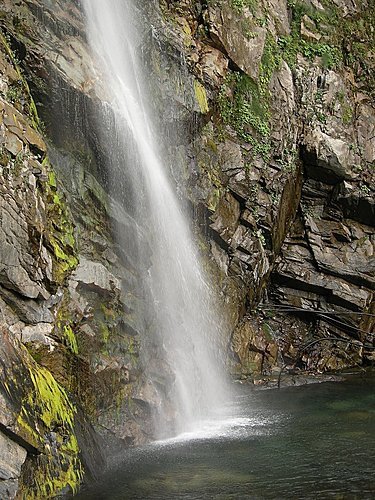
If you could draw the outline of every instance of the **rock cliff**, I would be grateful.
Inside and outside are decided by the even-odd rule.
[[[229,321],[228,360],[234,377],[257,382],[286,370],[308,370],[314,373],[372,364],[374,360],[374,203],[375,121],[374,98],[374,1],[180,0],[144,0],[138,5],[141,37],[139,43],[162,130],[170,139],[167,154],[177,189],[186,194],[205,263],[212,274]],[[146,236],[132,218],[131,206],[120,203],[105,167],[108,154],[99,143],[100,128],[109,127],[113,118],[105,110],[105,93],[96,84],[94,66],[85,38],[84,23],[78,0],[3,0],[0,9],[0,297],[0,498],[47,498],[77,490],[83,477],[95,477],[108,455],[126,445],[143,443],[152,437],[152,410],[158,403],[150,381],[144,377],[142,366],[151,362],[159,384],[167,389],[172,379],[160,351],[153,360],[145,359],[143,345],[153,342],[149,306],[140,284],[147,269],[136,268],[136,240],[151,255]],[[126,173],[115,180],[126,190]]]

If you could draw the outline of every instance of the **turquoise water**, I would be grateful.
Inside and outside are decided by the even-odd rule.
[[[202,424],[202,430],[126,452],[123,464],[88,491],[78,496],[83,499],[259,499],[319,499],[323,498],[346,499],[375,499],[375,377],[358,378],[338,383],[325,383],[285,389],[252,391],[242,387],[234,405],[225,409],[226,417]]]

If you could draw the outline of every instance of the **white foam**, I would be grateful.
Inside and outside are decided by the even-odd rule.
[[[236,417],[221,419],[204,420],[195,423],[194,427],[187,431],[179,434],[173,437],[156,441],[151,445],[160,446],[164,446],[173,445],[190,441],[203,441],[217,439],[231,439],[229,440],[240,439],[252,435],[261,435],[271,433],[270,425],[277,422],[280,418],[276,416],[267,417],[262,415],[253,417]]]

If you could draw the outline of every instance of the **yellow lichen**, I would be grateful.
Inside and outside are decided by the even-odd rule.
[[[202,84],[197,80],[195,80],[194,83],[194,88],[195,96],[199,106],[201,113],[204,114],[208,113],[209,109],[206,91]]]
[[[185,19],[181,18],[180,17],[180,21],[182,25],[183,37],[183,42],[186,47],[188,47],[191,45],[192,41],[192,32],[190,27],[188,23]]]

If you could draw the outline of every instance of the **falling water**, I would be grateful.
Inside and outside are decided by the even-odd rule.
[[[134,8],[129,0],[84,0],[88,37],[93,51],[97,56],[112,109],[115,116],[115,136],[123,134],[126,138],[124,147],[126,159],[121,166],[126,177],[131,186],[132,204],[137,206],[147,226],[147,237],[152,250],[150,266],[142,261],[138,264],[150,268],[146,284],[155,316],[154,320],[173,380],[169,399],[173,401],[178,415],[174,431],[182,432],[189,429],[205,418],[221,404],[226,385],[223,366],[218,352],[220,321],[212,294],[212,288],[202,269],[189,226],[176,195],[158,145],[161,135],[151,117],[150,104],[143,85],[145,79],[136,49],[136,41],[139,37],[135,29]],[[147,349],[148,339],[143,339],[143,349]],[[159,426],[163,416],[161,411]]]

